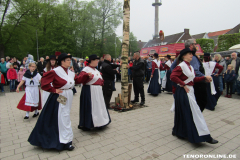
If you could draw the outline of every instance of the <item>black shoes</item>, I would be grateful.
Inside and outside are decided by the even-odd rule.
[[[135,103],[140,101],[139,100],[132,100],[131,103]]]
[[[25,116],[24,119],[29,119],[29,117]]]
[[[68,149],[66,150],[70,151],[74,150],[75,147],[71,145],[70,145]]]
[[[80,129],[84,131],[90,131],[91,129],[84,127],[78,126],[78,129]]]
[[[38,113],[33,115],[33,118],[38,116],[39,115],[39,111]]]
[[[212,138],[210,141],[205,141],[208,143],[213,144],[217,144],[218,142],[218,141]]]
[[[145,104],[145,101],[141,101],[140,106],[141,104],[141,106]]]

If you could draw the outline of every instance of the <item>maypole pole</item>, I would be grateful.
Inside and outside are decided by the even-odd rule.
[[[128,62],[129,44],[129,30],[130,18],[130,0],[124,0],[123,11],[123,32],[122,49],[121,58],[122,62],[121,69],[121,98],[123,102],[123,104],[122,108],[128,108],[128,93],[129,95],[128,88],[128,67],[127,69]]]

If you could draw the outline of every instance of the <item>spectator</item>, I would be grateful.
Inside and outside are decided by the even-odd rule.
[[[23,65],[23,61],[25,61],[26,63],[27,57],[24,57],[22,61],[21,60],[21,65]]]
[[[220,65],[223,66],[223,71],[218,75],[219,79],[219,87],[220,89],[219,90],[222,94],[223,90],[223,74],[225,73],[226,69],[226,62],[225,61],[220,54],[216,54],[214,57],[215,61],[216,62]],[[217,73],[219,69],[217,69],[216,68],[215,73]]]
[[[40,58],[40,62],[38,62],[37,66],[37,70],[40,75],[43,76],[43,71],[46,66],[46,62],[45,62],[43,57]]]
[[[132,81],[132,72],[130,68],[128,70],[128,78],[129,82]],[[133,64],[132,60],[131,61],[130,59],[128,64],[131,68],[133,65]]]
[[[10,65],[14,64],[13,63],[13,60],[11,59],[10,58],[6,65],[6,68],[9,69],[10,69]]]
[[[28,53],[28,57],[25,65],[27,70],[29,69],[29,63],[35,63],[33,55],[29,54]]]
[[[97,67],[100,72],[101,72],[102,66],[101,66],[104,60],[104,59],[105,58],[101,57]]]
[[[26,72],[27,68],[26,67],[26,61],[23,60],[21,67],[23,67],[23,71]]]
[[[116,70],[120,73],[117,74],[116,75],[116,81],[120,81],[119,80],[121,81],[121,76],[120,72],[121,74],[120,69],[120,67],[117,67]],[[115,64],[120,66],[119,58],[118,60],[117,58]]]
[[[86,59],[84,63],[85,67],[89,64],[88,63],[89,57],[86,57]]]
[[[152,71],[152,59],[149,55],[147,61],[146,65],[146,69],[147,73],[146,78],[146,82],[149,82]]]
[[[236,76],[234,69],[233,71],[233,66],[230,64],[229,64],[226,72],[225,73],[225,78],[227,86],[226,94],[225,97],[230,98],[232,97],[232,87],[234,80],[235,82]],[[229,91],[230,89],[230,93]]]
[[[23,71],[24,67],[20,67],[20,69],[18,73],[17,74],[17,80],[19,84],[22,80],[23,74],[24,76],[25,71]],[[22,91],[24,86],[22,85],[20,89],[20,91]]]
[[[8,55],[6,58],[6,62],[7,62],[11,59],[10,58]]]
[[[233,83],[232,94],[235,94],[236,90],[238,93],[239,96],[240,94],[240,81],[238,81],[238,77],[240,76],[239,70],[240,64],[240,59],[238,56],[237,58],[237,53],[235,52],[234,51],[231,55],[232,58],[229,60],[228,65],[231,64],[233,67],[234,72],[235,70],[236,77],[234,82]]]
[[[3,75],[5,79],[5,84],[9,85],[8,84],[7,75],[7,71],[6,64],[7,64],[4,59],[5,58],[1,58],[0,69],[0,70]]]
[[[10,82],[10,92],[14,92],[15,90],[15,81],[17,78],[17,73],[15,69],[14,69],[12,64],[11,63],[10,68],[7,73],[7,77]]]
[[[226,64],[228,64],[230,59],[230,57],[228,56],[226,57],[225,58]]]
[[[1,72],[1,69],[0,71],[0,86],[1,92],[4,92],[4,86],[3,86],[5,83],[4,76]]]

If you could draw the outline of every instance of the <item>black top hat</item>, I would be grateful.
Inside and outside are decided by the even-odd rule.
[[[210,57],[210,53],[204,53],[204,57]]]
[[[49,59],[46,59],[49,61],[53,59],[54,60],[56,60],[56,56],[55,55],[51,55],[50,54]]]
[[[58,58],[58,65],[60,66],[61,65],[61,61],[66,59],[67,58],[72,58],[72,55],[68,55],[65,53],[63,53],[59,55]]]
[[[166,55],[168,56],[164,56],[167,57],[169,59],[171,59],[171,55]]]
[[[182,56],[187,55],[185,54],[190,53],[194,54],[194,51],[193,51],[188,48],[183,49],[181,52],[180,50],[179,60],[183,59],[182,58]]]
[[[154,53],[154,57],[157,58],[158,58],[158,53]]]
[[[92,59],[93,60],[100,59],[97,55],[93,54],[94,55],[90,55],[89,58],[88,62],[90,63]]]

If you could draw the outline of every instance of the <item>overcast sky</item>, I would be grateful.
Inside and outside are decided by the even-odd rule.
[[[165,36],[181,32],[186,28],[190,29],[190,33],[191,35],[228,29],[232,28],[236,26],[240,23],[240,7],[240,0],[162,0],[162,6],[159,7],[159,30],[163,30]],[[154,32],[154,22],[155,8],[151,5],[156,0],[130,0],[130,31],[134,33],[138,40],[147,41],[151,39]],[[119,36],[122,36],[122,23],[116,31]],[[118,0],[119,2],[123,2],[123,0]],[[85,0],[90,1],[92,0]]]

